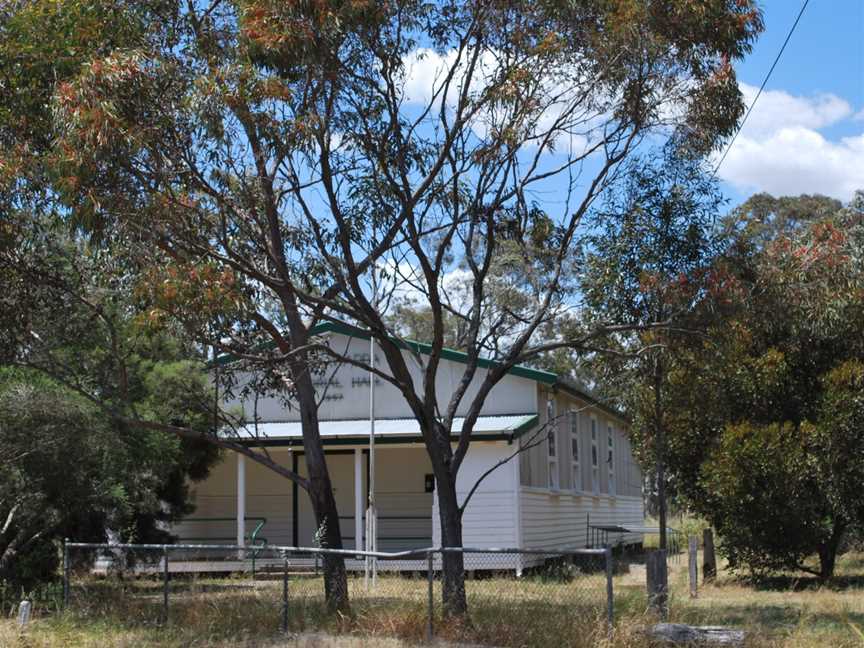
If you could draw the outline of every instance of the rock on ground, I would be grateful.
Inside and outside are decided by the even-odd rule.
[[[685,624],[661,623],[649,628],[648,633],[652,639],[672,645],[698,646],[705,645],[743,646],[746,632],[717,626],[690,626]]]

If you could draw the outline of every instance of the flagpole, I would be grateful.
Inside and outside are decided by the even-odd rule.
[[[368,495],[368,507],[366,515],[366,549],[373,552],[377,552],[377,512],[375,504],[375,399],[375,342],[370,330],[369,377],[370,384],[369,417],[369,472]],[[377,577],[377,558],[367,556],[364,575],[365,584],[368,588],[370,572],[372,579],[372,585],[376,585]],[[377,296],[377,287],[375,281],[374,266],[372,272],[373,301]]]

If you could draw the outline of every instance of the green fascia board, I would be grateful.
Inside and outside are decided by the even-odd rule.
[[[518,438],[537,425],[539,421],[539,416],[535,414],[529,417],[513,429],[511,436],[514,439]]]
[[[337,322],[326,322],[313,327],[309,333],[316,335],[327,333],[336,333],[360,339],[368,340],[372,337],[368,331],[345,323]],[[515,365],[507,373],[513,375],[527,378],[548,385],[555,385],[558,380],[557,374],[520,365]],[[432,345],[414,340],[405,340],[390,338],[401,347],[413,352],[428,355],[432,353]],[[441,358],[465,364],[468,362],[468,353],[445,347],[441,351]],[[500,364],[495,361],[483,358],[478,358],[478,366],[484,368],[493,368]]]
[[[354,338],[368,340],[372,337],[367,330],[342,322],[324,322],[309,329],[312,336],[330,333],[342,334]],[[555,385],[559,377],[554,373],[517,365],[508,370],[508,374],[527,378],[548,385]],[[391,338],[401,347],[413,352],[428,355],[432,353],[432,345],[413,340],[403,340],[395,338]],[[466,353],[444,347],[441,352],[441,358],[465,364],[469,360]],[[223,366],[236,361],[235,357],[229,354],[218,356],[210,365]],[[481,357],[478,361],[478,366],[484,368],[494,368],[498,363]],[[257,348],[261,350],[274,348],[275,342],[264,342]]]
[[[303,447],[303,438],[297,438],[283,439],[265,439],[259,440],[251,439],[239,441],[239,443],[248,447]],[[375,437],[375,445],[423,444],[423,436],[407,436],[403,437]],[[348,437],[332,438],[322,438],[322,447],[368,444],[369,440],[368,436],[352,438]],[[516,435],[512,434],[495,433],[475,435],[471,437],[473,442],[486,441],[503,441],[512,442]],[[450,435],[452,442],[458,442],[458,436]]]

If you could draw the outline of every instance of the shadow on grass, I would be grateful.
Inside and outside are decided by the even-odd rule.
[[[826,581],[822,580],[815,576],[805,575],[780,575],[764,577],[752,583],[743,580],[738,583],[748,584],[758,591],[814,591],[822,589],[828,589],[836,591],[854,588],[859,589],[864,588],[864,574],[843,574]]]
[[[714,624],[742,628],[758,628],[764,631],[788,631],[804,623],[811,630],[847,631],[849,621],[859,627],[864,626],[864,613],[844,611],[840,613],[813,611],[793,606],[783,605],[733,605],[713,604],[706,607],[675,606],[672,611],[673,621],[695,624]]]

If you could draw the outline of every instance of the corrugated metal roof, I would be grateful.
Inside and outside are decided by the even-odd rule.
[[[537,421],[537,414],[523,414],[521,415],[479,416],[474,426],[474,436],[482,436],[495,434],[516,435]],[[340,438],[368,438],[370,426],[368,418],[360,420],[337,420],[319,421],[320,436],[325,440]],[[413,418],[375,419],[375,437],[421,437],[419,422]],[[298,439],[302,437],[301,422],[276,422],[258,423],[257,428],[257,437],[264,439]],[[460,417],[454,419],[451,429],[455,435],[460,431],[465,419]],[[254,438],[256,434],[256,427],[250,424],[242,432]]]

